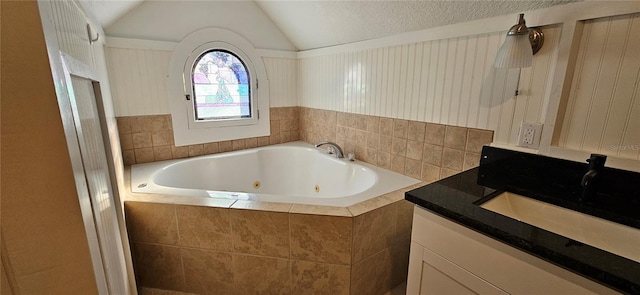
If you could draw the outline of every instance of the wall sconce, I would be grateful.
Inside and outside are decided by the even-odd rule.
[[[525,23],[524,14],[519,14],[518,23],[510,28],[507,34],[505,41],[498,51],[494,64],[494,67],[501,68],[524,68],[532,66],[532,56],[539,51],[543,44],[544,38],[542,31],[538,28],[528,28]]]

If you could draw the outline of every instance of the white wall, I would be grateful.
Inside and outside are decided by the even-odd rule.
[[[640,14],[633,14],[587,21],[584,25],[568,101],[558,145],[576,150],[593,151],[628,158],[640,159]]]
[[[543,100],[550,84],[548,75],[550,65],[554,62],[560,30],[557,26],[543,28],[546,38],[545,45],[539,53],[535,55],[533,68],[523,69],[519,96],[515,97],[518,69],[497,69],[492,66],[499,47],[504,40],[505,32],[497,32],[356,51],[300,59],[300,106],[388,117],[494,130],[496,142],[515,145],[519,121],[544,122]]]
[[[280,50],[297,50],[293,45],[254,1],[145,1],[104,29],[109,37],[115,37],[177,42],[181,40],[190,33],[202,28],[215,27],[226,29],[235,32],[251,42],[254,47],[263,49]]]
[[[297,52],[297,66],[288,54],[265,51],[264,58],[271,86],[272,106],[301,106],[494,130],[496,145],[515,148],[520,121],[544,123],[540,153],[581,161],[591,152],[598,151],[617,157],[637,160],[640,153],[621,152],[606,150],[612,141],[621,146],[640,144],[639,133],[637,91],[627,95],[617,90],[615,98],[597,102],[596,110],[613,106],[605,117],[615,119],[604,128],[599,128],[603,120],[580,121],[584,114],[571,110],[572,106],[581,106],[583,102],[575,102],[575,91],[570,88],[584,82],[572,82],[574,67],[579,71],[584,67],[574,58],[579,52],[583,24],[588,35],[591,30],[586,20],[640,12],[638,1],[587,1],[538,10],[524,13],[529,26],[542,26],[546,39],[542,50],[534,56],[534,66],[522,70],[518,97],[514,96],[518,71],[492,68],[492,62],[508,28],[515,23],[516,15],[503,16],[326,48]],[[142,42],[135,51],[128,52],[113,48],[108,49],[110,72],[114,86],[116,111],[117,116],[166,113],[164,92],[146,88],[140,89],[134,84],[159,83],[162,76],[153,67],[166,63],[163,53],[156,52],[164,46],[151,46],[153,42]],[[628,89],[637,89],[637,63],[628,63],[626,59],[636,57],[633,50],[627,49],[624,63],[618,58],[613,67],[608,67],[611,56],[618,57],[623,48],[636,48],[638,40],[637,21],[628,21],[626,32],[613,34],[624,39],[609,41],[610,52],[600,57],[581,59],[604,65],[604,77],[623,76],[602,84],[594,80],[590,82],[604,92],[615,90],[609,85],[622,85]],[[580,143],[594,130],[602,148],[559,143],[558,134],[577,134],[566,128],[562,129],[566,104],[569,115],[579,114],[575,126],[588,126],[589,133],[583,128],[577,138]],[[620,166],[639,170],[637,162],[623,162]],[[616,131],[624,120],[624,132]],[[625,65],[626,70],[618,70],[618,64]],[[152,78],[149,82],[131,83]],[[608,163],[619,163],[613,158]],[[598,38],[609,36],[601,33]]]
[[[175,43],[166,42],[162,43],[142,41],[148,46],[141,46],[135,45],[135,40],[126,39],[122,40],[110,39],[115,41],[109,43],[106,49],[106,55],[113,95],[114,107],[116,116],[127,116],[169,114],[169,99],[167,89],[167,78],[172,51],[165,49],[175,47]],[[263,57],[270,86],[270,107],[297,106],[297,91],[296,60],[291,58],[273,57]],[[151,47],[155,49],[147,49]]]

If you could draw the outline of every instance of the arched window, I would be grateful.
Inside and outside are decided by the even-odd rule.
[[[207,28],[196,31],[183,39],[174,50],[170,64],[168,84],[174,136],[174,141],[177,146],[263,136],[269,136],[269,88],[263,61],[251,44],[241,36],[226,30],[215,28]]]
[[[194,121],[231,120],[251,119],[252,115],[251,86],[250,72],[240,57],[229,51],[221,49],[213,49],[205,52],[198,56],[191,70],[191,86],[194,109]]]

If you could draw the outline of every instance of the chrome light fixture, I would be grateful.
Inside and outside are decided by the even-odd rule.
[[[524,18],[524,14],[519,14],[518,23],[510,28],[507,34],[506,40],[500,48],[498,52],[494,63],[494,67],[501,68],[524,68],[532,66],[532,56],[539,51],[544,41],[544,37],[542,31],[538,28],[528,28]]]

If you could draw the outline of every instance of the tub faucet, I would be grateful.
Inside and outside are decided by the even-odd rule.
[[[320,147],[324,145],[328,145],[329,147],[328,151],[331,154],[335,153],[336,158],[344,158],[344,154],[343,151],[339,145],[335,143],[327,141],[323,141],[315,145],[316,148]]]
[[[587,201],[593,198],[596,193],[599,176],[603,169],[607,157],[605,155],[597,154],[591,154],[590,158],[586,160],[589,163],[588,167],[588,171],[584,174],[581,181],[581,185],[583,188],[582,195],[579,201]]]

